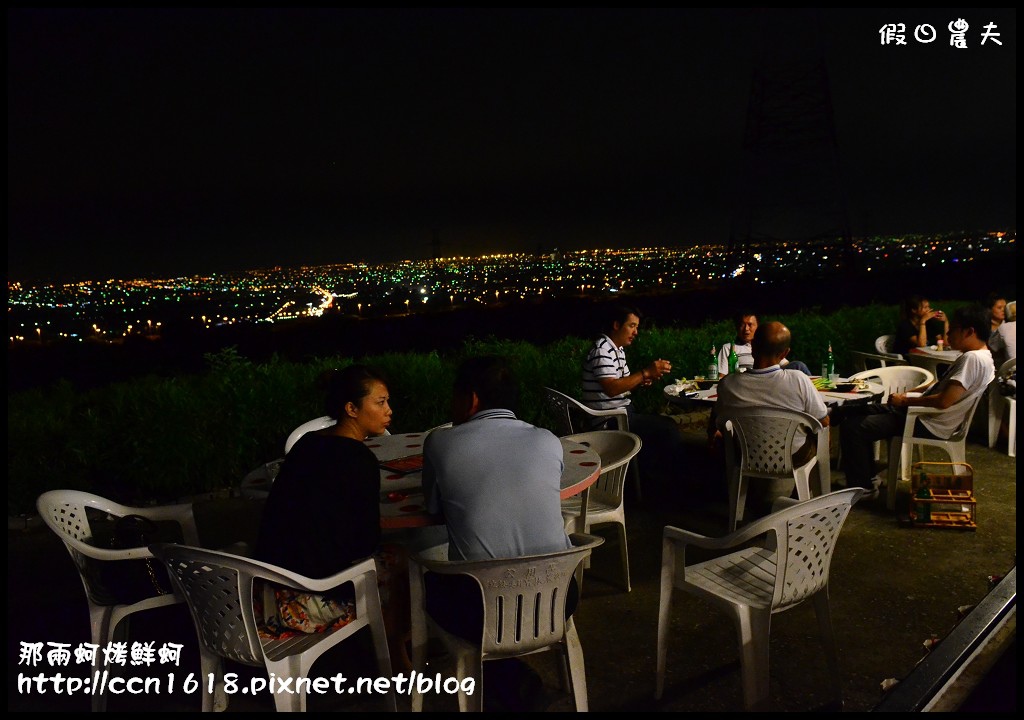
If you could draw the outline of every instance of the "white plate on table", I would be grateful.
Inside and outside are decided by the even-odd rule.
[[[684,386],[680,384],[672,384],[665,386],[664,391],[667,394],[673,396],[678,396],[683,394],[683,390]]]

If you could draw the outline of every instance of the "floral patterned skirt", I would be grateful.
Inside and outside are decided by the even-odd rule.
[[[253,588],[253,603],[259,636],[265,640],[280,640],[300,635],[336,630],[346,625],[356,618],[354,589],[349,583],[328,594],[313,593],[280,586],[257,578]],[[396,564],[396,555],[393,549],[385,547],[373,555],[376,565],[378,590],[383,607],[388,607],[387,587],[392,571]]]

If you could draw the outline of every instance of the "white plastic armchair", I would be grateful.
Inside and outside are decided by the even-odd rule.
[[[558,424],[557,433],[562,436],[593,429],[594,425],[603,420],[614,419],[618,430],[629,431],[627,410],[623,408],[618,408],[606,410],[596,410],[565,394],[549,387],[545,387],[545,400],[555,417]]]
[[[77,568],[84,588],[89,610],[91,643],[101,646],[128,637],[130,616],[141,611],[182,603],[183,598],[174,592],[159,594],[154,586],[152,596],[130,604],[118,604],[110,588],[105,587],[97,570],[97,564],[154,558],[148,548],[110,549],[97,546],[93,522],[88,511],[95,511],[94,518],[110,519],[130,515],[139,515],[156,522],[170,521],[178,524],[184,542],[198,545],[199,540],[192,505],[184,504],[150,507],[132,507],[119,504],[98,495],[74,490],[54,490],[42,493],[35,504],[40,516],[49,528],[63,541]],[[106,711],[107,694],[92,694],[92,711],[97,712]],[[103,653],[96,653],[92,674],[103,670]]]
[[[925,368],[910,365],[902,361],[899,366],[885,366],[856,373],[850,376],[850,380],[862,379],[875,382],[883,386],[884,390],[880,402],[885,404],[892,393],[923,392],[934,384],[935,378],[932,372]],[[876,460],[882,460],[882,440],[874,442],[874,451]],[[840,454],[836,462],[842,462]]]
[[[1004,362],[997,371],[996,379],[990,384],[988,392],[988,443],[989,447],[994,447],[998,439],[1004,415],[1008,418],[1008,457],[1015,457],[1016,423],[1015,396],[1004,396],[1000,391],[1000,379],[1005,379],[1015,372],[1016,362],[1014,357]]]
[[[583,493],[562,500],[561,507],[567,532],[589,533],[594,526],[612,524],[616,526],[621,559],[624,590],[630,591],[629,563],[625,524],[624,487],[630,462],[641,449],[642,443],[640,437],[632,433],[615,430],[604,430],[569,435],[564,438],[585,445],[599,454],[601,461],[601,471],[598,480]]]
[[[933,385],[935,381],[935,376],[929,369],[908,365],[900,365],[870,369],[850,375],[850,380],[872,380],[883,386],[884,390],[881,400],[884,404],[891,393],[923,392]]]
[[[461,689],[467,676],[475,678],[473,695],[459,691],[459,711],[482,710],[483,688],[482,662],[557,649],[562,655],[564,675],[569,678],[577,712],[588,710],[584,655],[572,617],[565,618],[566,593],[576,568],[604,539],[595,536],[572,534],[573,547],[566,550],[518,558],[471,561],[447,561],[448,545],[441,545],[412,556],[409,563],[412,618],[412,657],[414,669],[420,672],[425,670],[428,633],[440,638],[457,660],[457,678]],[[483,605],[483,627],[480,642],[472,643],[445,631],[426,612],[423,576],[427,571],[449,575],[467,575],[475,579],[480,588]],[[423,697],[417,684],[412,693],[412,710],[422,711]]]
[[[916,449],[923,454],[924,447],[935,447],[947,456],[950,462],[959,463],[966,463],[966,438],[979,402],[985,391],[978,391],[974,395],[961,399],[960,403],[969,403],[969,407],[964,419],[949,438],[941,439],[914,437],[914,432],[917,421],[924,416],[941,414],[949,411],[953,408],[942,409],[921,407],[908,407],[902,435],[892,438],[890,443],[887,479],[887,509],[894,510],[896,505],[897,483],[901,481],[908,482],[913,450]]]
[[[840,532],[852,506],[864,490],[853,487],[786,506],[724,537],[711,538],[668,525],[664,528],[657,645],[656,698],[660,699],[664,689],[673,589],[678,588],[709,602],[732,615],[738,636],[744,704],[747,710],[765,709],[769,700],[769,640],[772,615],[795,607],[808,600],[813,600],[835,698],[842,702],[837,648],[831,621],[828,596],[829,569]],[[687,565],[686,549],[691,546],[730,553],[702,562]]]
[[[306,422],[295,428],[290,434],[286,440],[284,448],[285,456],[290,451],[292,447],[298,439],[307,433],[323,429],[334,426],[338,421],[329,415],[325,415]]]
[[[151,546],[152,553],[164,563],[179,593],[185,598],[192,615],[198,637],[203,679],[215,677],[213,693],[208,682],[203,682],[203,712],[227,710],[228,698],[224,685],[223,658],[253,667],[265,667],[268,672],[281,678],[308,678],[313,664],[323,654],[367,626],[371,630],[379,677],[391,677],[391,666],[377,585],[376,566],[371,557],[327,578],[312,579],[273,565],[231,554],[182,545],[161,543]],[[281,640],[260,638],[253,603],[253,585],[256,578],[281,586],[321,594],[347,583],[354,584],[356,618],[340,628],[319,633],[303,634]],[[294,683],[295,692],[277,692],[273,695],[277,711],[306,711],[306,685]],[[396,697],[393,686],[385,699],[389,710],[396,711]]]
[[[332,427],[337,423],[336,419],[328,415],[325,415],[306,422],[294,429],[290,434],[286,440],[285,447],[285,456],[290,451],[299,438],[307,433]],[[386,428],[383,435],[391,435]]]
[[[820,421],[805,413],[787,409],[765,406],[732,410],[720,415],[716,420],[726,442],[726,471],[729,495],[729,530],[734,531],[743,518],[747,493],[747,478],[783,479],[792,478],[795,483],[798,499],[805,500],[812,498],[810,483],[811,470],[817,465],[819,469],[820,494],[827,494],[830,489],[828,433]],[[809,435],[808,442],[816,443],[816,453],[800,467],[795,466],[793,460],[794,445],[796,438]]]
[[[874,344],[876,351],[880,354],[885,355],[899,359],[903,359],[902,355],[893,352],[896,337],[892,334],[882,335],[877,337]]]

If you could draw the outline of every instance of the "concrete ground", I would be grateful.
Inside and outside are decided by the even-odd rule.
[[[989,592],[991,576],[1002,576],[1016,565],[1016,459],[1007,457],[1005,443],[991,450],[973,439],[967,446],[978,504],[976,530],[908,528],[878,499],[856,505],[845,524],[831,567],[830,598],[842,669],[844,712],[870,711],[883,696],[882,681],[904,678],[926,654],[925,640],[944,637],[958,622],[958,609],[975,605]],[[590,711],[714,712],[742,710],[737,641],[730,619],[692,596],[676,593],[664,698],[654,701],[656,637],[662,528],[668,524],[715,536],[725,533],[727,516],[721,469],[706,453],[700,416],[685,418],[681,430],[691,449],[692,462],[676,471],[670,487],[646,488],[643,506],[631,496],[626,508],[632,592],[620,590],[618,552],[611,540],[598,550],[584,578],[583,598],[574,618],[585,654]],[[88,697],[28,692],[18,686],[20,642],[86,642],[89,636],[86,605],[78,575],[62,543],[45,528],[8,531],[8,711],[87,711]],[[831,700],[812,606],[801,606],[774,617],[771,630],[771,702],[776,711],[838,710]],[[233,499],[197,503],[197,517],[205,545],[254,538],[260,510],[257,501]],[[195,634],[183,606],[140,614],[132,623],[131,639],[182,642],[186,648],[176,674],[199,673]],[[110,711],[198,711],[200,698],[177,690],[174,694],[123,695],[110,699]],[[321,661],[316,674],[373,675],[365,641],[357,640]],[[553,653],[529,658],[546,683],[536,702],[537,710],[572,710],[571,700],[560,692]],[[384,710],[378,698],[343,696],[312,697],[309,710]],[[985,688],[994,709],[1016,709],[1016,681]],[[271,696],[233,695],[230,711],[272,710]],[[458,710],[454,696],[428,697],[427,710]],[[132,669],[124,674],[165,676],[168,668]],[[234,666],[243,678],[258,677],[261,671]],[[448,670],[444,657],[437,657],[431,669]],[[86,676],[74,663],[63,674]],[[833,484],[842,485],[842,472],[835,472]],[[408,698],[399,698],[399,709],[408,709]],[[1011,652],[1015,679],[1015,646]]]

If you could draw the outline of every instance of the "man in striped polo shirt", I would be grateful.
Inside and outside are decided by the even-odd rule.
[[[627,408],[629,430],[642,438],[643,447],[637,461],[643,480],[650,480],[656,467],[669,472],[678,458],[682,443],[677,423],[664,416],[634,412],[629,393],[638,388],[648,386],[672,370],[671,361],[658,358],[636,373],[631,373],[625,358],[625,349],[637,337],[641,316],[638,310],[625,306],[617,306],[609,317],[609,332],[598,337],[583,364],[582,381],[582,402],[595,409]]]

